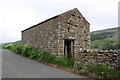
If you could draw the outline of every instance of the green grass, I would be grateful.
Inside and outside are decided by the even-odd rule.
[[[74,66],[74,62],[75,60],[67,58],[65,55],[64,57],[58,58],[53,60],[52,63],[60,65],[64,67],[73,67]]]
[[[52,53],[44,51],[40,51],[40,55],[39,59],[43,60],[48,63],[52,63],[52,62],[55,58],[54,54],[53,56]]]
[[[118,74],[118,73],[117,69],[112,69],[108,67],[110,66],[106,65],[108,64],[102,63],[99,65],[80,65],[78,69],[84,74],[93,73],[95,73],[98,77],[101,76],[103,78],[120,78]]]
[[[4,48],[9,49],[17,53],[18,54],[20,54],[26,57],[30,57],[29,58],[41,60],[47,63],[52,63],[56,64],[60,66],[67,67],[73,67],[74,65],[74,60],[73,59],[69,59],[65,56],[64,58],[64,56],[60,58],[56,58],[52,53],[41,50],[38,50],[33,47],[34,46],[28,45],[14,44],[10,44],[8,45]]]

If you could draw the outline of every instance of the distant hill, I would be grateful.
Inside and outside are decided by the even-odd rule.
[[[120,36],[118,35],[120,35],[119,30],[120,28],[116,27],[115,28],[111,28],[102,30],[98,30],[98,31],[91,32],[91,48],[94,49],[104,49],[102,50],[109,49],[107,50],[114,49],[120,49],[120,44],[118,42],[118,37],[120,40]]]
[[[98,30],[98,31],[91,32],[91,41],[103,39],[109,39],[107,38],[112,39],[118,39],[118,27],[114,27],[116,28],[111,28],[102,30]]]
[[[4,48],[6,45],[14,43],[21,43],[21,40],[18,41],[5,43],[1,43],[0,45],[0,49]]]

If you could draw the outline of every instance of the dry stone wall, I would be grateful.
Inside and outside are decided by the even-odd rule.
[[[78,53],[77,56],[76,60],[77,60],[75,63],[75,67],[79,67],[81,65],[87,65],[85,64],[95,65],[99,64],[104,63],[108,64],[110,67],[111,68],[120,68],[120,55],[119,54],[120,50],[113,50],[107,51],[109,50],[104,51],[94,50],[95,51],[86,52],[88,53],[84,52]]]

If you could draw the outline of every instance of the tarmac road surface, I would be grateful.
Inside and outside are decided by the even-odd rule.
[[[52,67],[44,64],[42,64],[34,60],[29,59],[22,56],[16,54],[9,50],[3,49],[2,50],[2,78],[86,78],[86,77],[73,74],[73,73],[68,72],[55,68]]]

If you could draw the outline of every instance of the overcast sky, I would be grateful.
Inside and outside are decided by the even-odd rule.
[[[31,26],[41,22],[47,19],[62,13],[74,8],[78,8],[78,9],[87,20],[88,21],[89,21],[91,25],[90,26],[90,31],[100,30],[103,29],[117,27],[118,25],[118,1],[120,0],[0,0],[0,43],[3,42],[9,42],[14,41],[21,40],[21,31]]]

